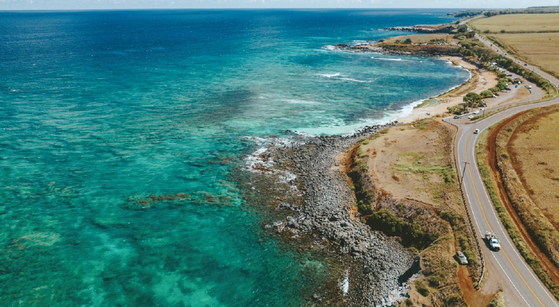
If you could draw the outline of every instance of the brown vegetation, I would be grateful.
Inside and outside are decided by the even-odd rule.
[[[559,75],[559,59],[557,56],[557,50],[559,50],[559,33],[527,33],[525,34],[495,34],[491,36],[495,37],[504,47],[506,47],[520,58],[547,71],[556,75]]]
[[[507,149],[513,166],[525,189],[538,208],[542,210],[547,219],[554,225],[555,229],[559,230],[559,189],[559,135],[556,133],[559,120],[559,113],[553,108],[550,110],[542,110],[542,113],[532,116],[522,123],[514,132],[508,144]]]
[[[349,162],[352,166],[348,173],[354,183],[360,212],[371,227],[388,235],[398,237],[401,242],[422,257],[422,277],[412,285],[410,303],[428,306],[444,305],[449,306],[465,306],[464,297],[472,300],[474,289],[472,279],[477,281],[480,273],[480,261],[474,247],[471,232],[465,219],[465,208],[461,196],[456,173],[453,163],[452,147],[453,133],[452,127],[434,118],[414,122],[412,125],[393,128],[357,144],[349,153],[353,157]],[[464,250],[472,265],[462,269],[462,283],[467,277],[470,287],[465,289],[460,287],[458,266],[453,256],[457,249]],[[462,290],[471,291],[466,296]],[[488,301],[484,296],[483,301]]]
[[[559,14],[517,14],[513,15],[499,15],[488,18],[482,18],[473,20],[470,25],[481,32],[488,31],[492,33],[500,33],[503,29],[506,33],[531,32],[549,31],[559,32]]]
[[[534,203],[530,197],[529,193],[525,190],[511,161],[509,153],[507,151],[507,145],[511,137],[518,127],[535,114],[543,111],[539,110],[520,114],[507,122],[497,133],[495,141],[495,156],[496,166],[500,174],[503,186],[507,194],[507,198],[531,237],[538,246],[550,259],[556,267],[559,267],[559,233],[544,216],[543,212]],[[493,144],[493,139],[489,141]]]
[[[529,111],[518,114],[492,127],[489,134],[482,134],[478,151],[478,164],[488,192],[507,231],[522,255],[538,276],[557,298],[559,294],[559,275],[556,267],[547,255],[550,248],[544,248],[545,243],[556,240],[549,223],[541,220],[541,215],[538,208],[529,205],[530,200],[523,188],[511,164],[509,155],[506,151],[507,143],[516,127],[532,116],[534,111]]]
[[[517,57],[550,73],[559,76],[559,59],[556,55],[559,48],[559,14],[519,14],[515,15],[500,15],[487,18],[476,19],[469,23],[471,27],[475,29],[481,33],[490,34],[489,38],[493,40],[504,49],[513,54]]]

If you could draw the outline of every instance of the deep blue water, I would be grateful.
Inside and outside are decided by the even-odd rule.
[[[243,156],[256,145],[246,137],[284,136],[287,128],[315,134],[347,133],[360,127],[393,119],[414,101],[435,95],[466,80],[468,73],[439,59],[336,52],[323,47],[335,44],[379,39],[399,34],[378,30],[385,27],[450,22],[444,10],[260,10],[255,11],[179,10],[174,11],[0,12],[0,306],[299,306],[327,274],[328,264],[281,247],[279,241],[262,236],[262,214],[246,205],[229,173],[244,163]]]

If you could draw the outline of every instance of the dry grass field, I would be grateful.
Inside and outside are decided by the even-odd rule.
[[[504,44],[529,62],[540,67],[545,70],[559,74],[559,58],[558,54],[559,46],[559,33],[524,33],[522,34],[498,34],[492,35],[500,42]]]
[[[559,230],[559,136],[556,132],[559,124],[559,112],[546,113],[532,117],[517,128],[508,145],[508,151],[511,156],[515,169],[523,183],[530,196],[554,226]]]
[[[452,145],[453,131],[445,124],[433,119],[418,120],[412,125],[390,129],[387,134],[381,136],[362,147],[364,151],[370,152],[369,167],[372,171],[373,180],[383,189],[400,198],[410,198],[439,207],[449,206],[459,212],[464,209],[460,206],[455,208],[456,204],[461,203],[459,189],[457,185],[457,179],[452,157]]]
[[[494,33],[500,33],[502,29],[508,32],[530,32],[553,31],[559,31],[559,14],[512,14],[510,15],[499,15],[488,18],[482,18],[474,20],[470,24],[475,28],[482,32],[487,31]]]
[[[418,34],[416,35],[410,35],[391,37],[384,40],[384,42],[389,43],[393,43],[397,40],[403,41],[407,38],[411,39],[413,43],[429,43],[433,40],[440,40],[445,41],[449,43],[453,41],[457,41],[457,40],[453,38],[453,35],[447,34]]]
[[[390,128],[361,143],[360,148],[362,155],[367,157],[366,161],[369,175],[377,189],[397,200],[403,200],[396,207],[401,209],[404,203],[411,207],[404,210],[418,210],[410,208],[426,208],[435,213],[434,220],[430,221],[434,226],[444,220],[449,222],[448,230],[420,253],[423,264],[422,268],[424,276],[415,282],[410,293],[414,306],[464,306],[460,298],[463,296],[469,306],[487,306],[492,296],[478,294],[473,287],[472,280],[478,280],[480,272],[480,261],[474,246],[473,239],[465,220],[465,207],[461,197],[458,177],[453,162],[453,142],[454,132],[453,127],[437,118],[427,118],[408,124]],[[470,261],[470,266],[458,268],[453,257],[457,249],[463,250]],[[420,294],[423,287],[431,293],[426,297]],[[414,224],[426,216],[414,216]],[[456,216],[456,221],[450,222],[449,216]],[[452,297],[457,300],[452,304]]]

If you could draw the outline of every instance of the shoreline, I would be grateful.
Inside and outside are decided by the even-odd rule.
[[[350,135],[314,136],[294,141],[289,144],[274,142],[259,150],[257,155],[260,165],[248,164],[244,168],[251,168],[252,193],[270,198],[283,199],[281,203],[270,210],[282,220],[263,227],[273,229],[289,243],[294,241],[301,248],[313,248],[322,250],[325,255],[337,259],[344,269],[331,277],[337,280],[335,288],[325,291],[331,295],[325,298],[317,293],[317,297],[351,306],[392,306],[396,300],[404,298],[409,289],[405,282],[409,277],[414,261],[414,254],[394,239],[372,229],[358,218],[352,204],[356,203],[355,193],[350,187],[345,175],[341,170],[340,155],[347,153],[352,146],[361,139],[378,133],[382,130],[399,124],[395,122],[384,125],[368,126]],[[285,173],[295,174],[295,178],[286,182],[283,178]]]
[[[470,78],[463,83],[444,92],[434,97],[423,100],[413,107],[413,109],[409,114],[397,118],[396,120],[403,123],[410,123],[414,121],[443,114],[448,113],[447,108],[463,103],[461,92],[469,89],[468,84],[477,73],[479,79],[475,81],[472,85],[474,88],[470,91],[480,92],[497,84],[495,77],[497,76],[491,76],[495,73],[484,70],[476,73],[477,67],[466,61],[460,57],[452,56],[441,56],[440,58],[445,59],[452,63],[452,65],[460,67],[470,72]],[[439,99],[440,101],[432,105],[422,106],[423,103],[432,99]],[[447,101],[442,101],[443,98]]]
[[[391,306],[396,302],[405,299],[409,290],[407,280],[418,271],[412,271],[415,255],[394,239],[372,229],[367,224],[360,220],[359,215],[352,204],[356,204],[356,197],[348,182],[345,173],[341,170],[343,163],[338,159],[363,138],[370,137],[389,127],[441,114],[447,111],[447,107],[462,103],[461,92],[469,89],[468,84],[473,77],[472,70],[478,68],[460,57],[444,56],[446,60],[469,71],[471,75],[466,81],[434,97],[417,102],[409,114],[401,115],[395,120],[385,124],[364,127],[348,135],[338,135],[320,136],[305,134],[295,134],[294,138],[285,142],[279,141],[272,141],[252,154],[247,160],[244,171],[249,170],[253,179],[252,192],[288,201],[278,204],[271,210],[282,220],[263,227],[273,229],[288,242],[293,242],[300,248],[320,248],[327,257],[336,258],[344,269],[335,273],[335,284],[322,293],[313,295],[312,299],[343,303],[348,306]],[[424,101],[449,96],[457,92],[457,95],[448,101],[429,106],[420,106]],[[476,80],[475,87],[488,88],[487,81]],[[484,79],[490,78],[485,74]]]
[[[428,98],[415,101],[403,107],[392,117],[387,118],[384,122],[378,124],[383,124],[395,121],[402,123],[410,123],[417,120],[443,114],[447,112],[447,108],[463,103],[462,98],[463,95],[458,95],[463,91],[469,89],[468,84],[477,74],[479,78],[470,91],[480,92],[497,84],[496,75],[492,72],[480,68],[473,63],[464,58],[461,54],[434,54],[420,50],[415,52],[389,50],[381,47],[377,46],[375,42],[370,42],[353,46],[342,44],[324,47],[329,50],[344,51],[358,53],[375,53],[387,55],[434,57],[444,60],[469,72],[470,77],[462,83],[455,86],[435,96]],[[443,98],[447,101],[438,102],[433,105],[423,106],[426,101]],[[411,107],[411,112],[405,112]]]

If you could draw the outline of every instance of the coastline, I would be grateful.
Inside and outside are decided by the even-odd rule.
[[[275,216],[276,222],[264,224],[264,228],[273,230],[289,242],[296,244],[299,249],[319,249],[328,257],[335,258],[341,265],[328,282],[327,288],[307,299],[337,303],[349,306],[392,306],[395,302],[404,300],[410,288],[408,282],[413,275],[418,273],[417,263],[414,267],[414,254],[394,239],[372,229],[360,219],[355,207],[356,197],[342,168],[345,161],[338,160],[356,143],[364,138],[370,137],[389,127],[441,114],[447,111],[447,107],[462,103],[462,95],[451,95],[468,89],[472,76],[465,82],[438,95],[435,99],[448,96],[449,100],[430,106],[421,106],[422,101],[408,114],[403,114],[394,121],[384,124],[364,127],[350,135],[317,136],[297,133],[290,141],[273,140],[253,153],[248,159],[243,172],[249,170],[251,186],[245,186],[254,194],[265,195],[269,198],[282,200],[282,202],[271,201],[267,207]],[[470,71],[478,68],[459,57],[446,56],[441,58]],[[483,75],[483,82],[476,82],[475,87],[487,87],[488,75]]]
[[[250,170],[251,193],[255,195],[266,195],[266,199],[282,199],[279,203],[270,200],[269,210],[276,215],[275,222],[264,225],[264,228],[273,229],[289,242],[293,241],[302,249],[317,249],[327,256],[337,259],[343,269],[339,270],[333,278],[337,281],[321,294],[315,294],[312,299],[318,299],[350,306],[392,306],[395,301],[404,298],[409,288],[404,282],[413,275],[414,254],[394,239],[372,229],[358,218],[352,204],[356,203],[355,194],[348,183],[346,176],[341,170],[340,156],[345,153],[357,142],[363,138],[369,137],[384,129],[397,125],[398,121],[384,125],[367,126],[351,135],[343,136],[312,136],[288,143],[271,142],[252,157],[261,161],[245,165],[244,171]],[[284,178],[286,173],[295,174],[294,178],[286,182]]]
[[[441,58],[451,61],[453,65],[458,66],[470,72],[470,78],[463,83],[435,97],[423,100],[413,107],[413,110],[408,114],[397,118],[396,120],[403,123],[410,123],[417,120],[439,115],[447,113],[447,108],[463,103],[462,98],[463,97],[462,92],[467,91],[481,92],[483,90],[494,86],[498,83],[495,79],[494,73],[484,70],[480,72],[476,71],[477,67],[460,57],[454,56],[442,56]],[[421,105],[426,101],[431,100],[432,99],[436,99],[440,101],[432,105]],[[475,74],[478,74],[478,79],[470,86],[468,86],[468,82],[475,77]]]

